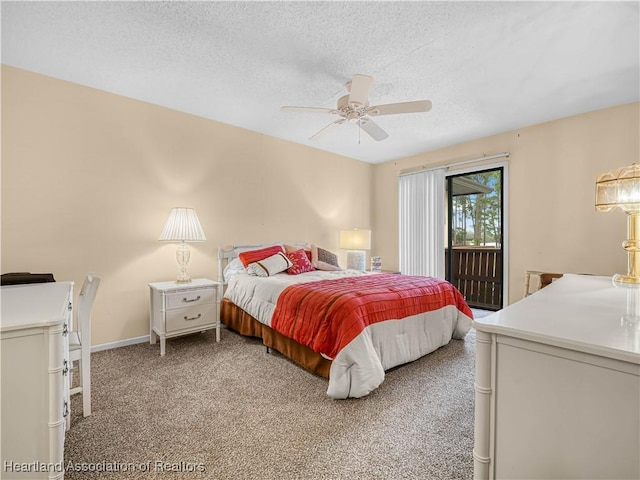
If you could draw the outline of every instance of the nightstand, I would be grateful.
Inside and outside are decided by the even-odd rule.
[[[222,292],[222,284],[216,281],[200,278],[187,283],[167,282],[150,283],[150,344],[155,344],[158,336],[160,337],[160,355],[165,356],[166,339],[169,338],[216,328],[216,341],[220,342],[220,304]]]

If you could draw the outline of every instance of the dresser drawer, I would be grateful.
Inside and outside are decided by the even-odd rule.
[[[215,303],[206,303],[204,304],[194,305],[190,307],[171,310],[166,313],[166,334],[169,335],[173,332],[191,328],[199,327],[205,325],[212,325],[216,323],[216,309],[217,307]]]
[[[216,290],[212,288],[205,288],[201,289],[171,293],[167,293],[165,299],[165,305],[167,310],[187,307],[191,307],[207,303],[215,303],[215,294]]]

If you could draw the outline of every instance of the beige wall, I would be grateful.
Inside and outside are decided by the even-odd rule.
[[[397,268],[397,176],[401,171],[421,166],[448,163],[509,150],[509,194],[510,302],[521,298],[525,268],[608,275],[626,271],[626,255],[620,245],[626,234],[625,217],[621,212],[597,213],[593,209],[595,175],[639,160],[640,153],[640,103],[630,104],[546,123],[375,166],[227,125],[66,82],[2,66],[2,271],[53,272],[58,280],[74,280],[79,285],[88,270],[104,277],[94,310],[93,345],[141,336],[148,333],[147,283],[176,277],[175,245],[156,241],[172,206],[196,207],[208,240],[201,244],[192,244],[191,276],[216,278],[216,247],[240,242],[311,241],[337,251],[338,229],[348,227],[373,228],[373,254],[382,256],[384,268]]]
[[[196,208],[208,241],[191,245],[192,256],[190,266],[192,277],[217,278],[216,248],[234,243],[284,241],[309,241],[337,251],[339,228],[371,226],[370,184],[373,169],[371,165],[205,119],[82,86],[3,66],[2,74],[2,271],[53,272],[58,280],[75,280],[77,293],[85,273],[91,270],[103,278],[93,313],[93,346],[148,334],[148,283],[176,278],[175,245],[156,241],[172,206],[190,206]]]
[[[450,163],[505,152],[512,153],[508,161],[509,177],[509,303],[522,298],[525,269],[607,275],[626,272],[626,254],[620,244],[626,237],[626,217],[620,210],[600,214],[594,210],[595,179],[598,174],[640,161],[640,103],[634,103],[536,125],[375,166],[373,176],[373,254],[382,256],[384,268],[398,268],[398,173],[416,167]]]

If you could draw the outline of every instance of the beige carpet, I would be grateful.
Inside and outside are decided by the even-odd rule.
[[[221,342],[216,345],[213,331],[167,341],[167,356],[159,357],[159,345],[140,344],[92,354],[93,416],[82,418],[80,394],[72,398],[72,428],[67,434],[65,447],[66,479],[106,478],[214,479],[472,479],[474,351],[476,338],[472,329],[464,341],[457,340],[421,359],[388,372],[385,381],[376,391],[362,399],[332,400],[326,396],[327,381],[303,370],[277,353],[267,354],[260,342],[223,329]]]

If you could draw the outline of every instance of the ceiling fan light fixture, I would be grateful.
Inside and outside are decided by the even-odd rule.
[[[363,130],[372,138],[378,142],[388,137],[387,133],[368,116],[377,116],[407,113],[426,112],[430,110],[432,106],[430,100],[423,100],[370,106],[368,95],[373,80],[371,76],[357,74],[345,85],[349,93],[337,99],[337,109],[332,109],[313,107],[296,107],[290,106],[282,107],[282,110],[316,113],[329,113],[338,115],[342,118],[328,125],[310,137],[311,140],[315,140],[335,126],[347,123],[358,123],[359,129]]]

